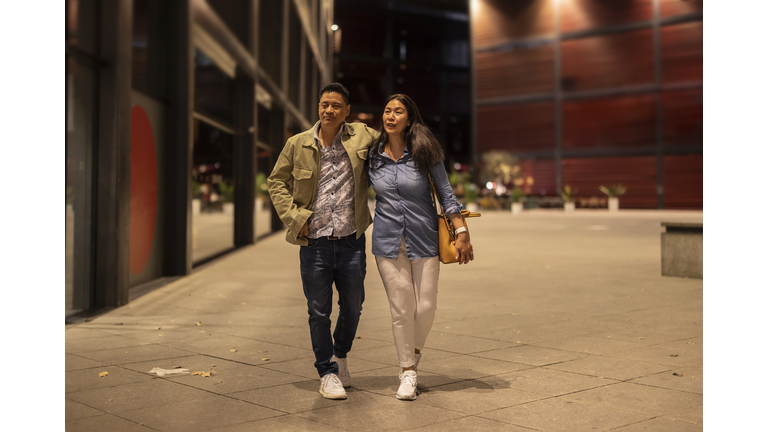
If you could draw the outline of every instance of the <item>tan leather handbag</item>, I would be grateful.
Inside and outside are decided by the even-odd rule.
[[[439,202],[439,199],[431,174],[428,174],[432,192],[433,202],[439,216],[438,226],[439,242],[439,256],[440,262],[446,264],[459,262],[456,256],[456,238],[455,229],[449,219],[445,214]],[[469,230],[466,219],[472,217],[480,217],[481,213],[475,213],[468,210],[462,210],[461,215],[468,238],[469,240]]]

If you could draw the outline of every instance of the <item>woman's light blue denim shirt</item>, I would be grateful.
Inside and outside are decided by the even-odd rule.
[[[409,260],[438,256],[438,216],[433,203],[429,179],[426,173],[422,174],[416,167],[412,156],[406,148],[401,159],[394,161],[375,144],[371,148],[369,159],[369,178],[376,194],[376,202],[372,240],[372,253],[376,256],[392,259],[397,258],[401,240],[403,235]],[[451,188],[445,168],[442,163],[436,163],[430,170],[441,203],[447,216],[460,213],[461,209]]]

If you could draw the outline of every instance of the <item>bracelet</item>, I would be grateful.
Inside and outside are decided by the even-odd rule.
[[[455,234],[457,235],[464,232],[468,232],[467,231],[466,227],[460,227],[455,230]]]

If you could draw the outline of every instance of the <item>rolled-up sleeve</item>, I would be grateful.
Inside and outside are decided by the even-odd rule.
[[[430,173],[434,181],[436,190],[440,199],[441,206],[442,206],[446,216],[450,216],[461,212],[461,207],[456,198],[451,187],[446,170],[443,163],[437,163],[430,168]]]

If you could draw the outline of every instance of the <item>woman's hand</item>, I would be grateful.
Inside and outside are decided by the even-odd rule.
[[[473,247],[471,243],[468,238],[468,234],[465,232],[458,234],[456,241],[456,259],[458,259],[459,265],[463,264],[467,264],[474,259],[473,252]]]

